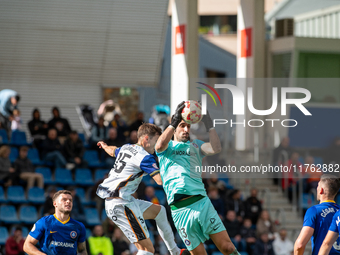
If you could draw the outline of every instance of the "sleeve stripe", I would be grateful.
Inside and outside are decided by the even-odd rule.
[[[157,170],[155,171],[150,174],[148,174],[152,177],[155,175],[160,173],[160,170]]]

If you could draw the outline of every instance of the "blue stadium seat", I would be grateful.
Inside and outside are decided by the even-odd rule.
[[[19,218],[23,223],[28,224],[33,224],[38,220],[38,216],[36,208],[33,206],[22,206],[20,209],[19,216],[20,214]]]
[[[86,239],[88,239],[92,234],[91,230],[88,228],[86,228]]]
[[[304,164],[304,157],[300,156],[298,160],[301,164]]]
[[[94,150],[86,150],[83,157],[88,163],[88,166],[93,168],[97,168],[104,167],[105,165],[105,163],[101,163],[99,159],[98,152]]]
[[[0,221],[5,223],[6,224],[19,224],[20,222],[18,218],[16,210],[14,206],[12,205],[1,205],[0,208]]]
[[[95,172],[95,182],[99,182],[98,181],[103,179],[106,173],[107,175],[109,172],[109,170],[105,169],[97,169]]]
[[[77,185],[84,186],[90,186],[94,185],[94,183],[90,169],[76,169],[75,176],[75,182]]]
[[[80,198],[81,203],[84,205],[91,205],[94,204],[90,201],[89,200],[86,195],[84,188],[78,187],[76,189],[76,193]]]
[[[7,197],[9,202],[18,203],[26,203],[27,201],[23,187],[19,186],[9,186],[7,190]]]
[[[166,202],[166,196],[163,190],[159,189],[156,189],[155,191],[155,195],[158,199],[160,203],[160,204],[164,205]]]
[[[85,213],[87,225],[91,226],[100,225],[101,225],[101,222],[99,218],[98,211],[94,208],[85,208]]]
[[[61,168],[57,168],[55,171],[55,181],[56,183],[64,186],[69,185],[74,185],[74,181],[73,180],[71,171],[70,171],[66,169]]]
[[[10,153],[9,158],[12,164],[18,157],[19,155],[18,149],[15,147],[11,147],[11,149]]]
[[[4,129],[0,129],[0,144],[8,144],[8,138],[7,133]]]
[[[0,203],[4,203],[7,202],[7,199],[6,199],[4,190],[2,186],[0,186]]]
[[[30,149],[29,149],[27,157],[29,158],[27,159],[30,159],[33,165],[44,165],[44,162],[40,160],[40,158],[38,150],[36,148],[32,148]]]
[[[29,189],[28,194],[28,201],[34,204],[42,204],[44,203],[46,199],[44,193],[44,189],[37,187],[33,187]]]
[[[101,218],[102,222],[103,220],[104,222],[107,217],[107,215],[105,209],[102,210]]]
[[[83,143],[83,144],[86,149],[90,148],[90,146],[86,140],[85,135],[82,133],[78,133],[78,135],[80,139]]]
[[[311,193],[303,193],[301,198],[300,199],[300,205],[302,209],[307,209],[316,204],[315,198],[313,194]]]
[[[31,145],[31,144],[27,142],[26,133],[24,131],[16,130],[12,132],[11,140],[11,144],[17,146],[27,146]]]
[[[5,245],[7,238],[8,240],[9,235],[8,231],[6,227],[0,226],[0,245]]]
[[[41,173],[43,175],[44,179],[44,183],[47,185],[55,184],[55,182],[52,178],[52,173],[50,169],[51,168],[45,167],[38,167],[40,168],[36,168],[35,172],[37,173]]]

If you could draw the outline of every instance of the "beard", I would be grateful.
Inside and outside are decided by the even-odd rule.
[[[69,215],[71,214],[72,208],[70,209],[59,209],[60,212],[64,214]]]

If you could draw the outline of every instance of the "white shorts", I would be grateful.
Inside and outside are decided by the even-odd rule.
[[[143,217],[143,214],[153,203],[147,201],[136,199],[132,197],[131,201],[120,199],[105,199],[105,208],[107,216],[118,226],[129,240],[133,243],[149,238],[148,230]]]

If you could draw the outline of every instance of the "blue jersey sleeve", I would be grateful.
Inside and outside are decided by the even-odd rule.
[[[339,233],[338,225],[340,222],[340,213],[339,213],[340,211],[338,211],[333,217],[332,222],[329,228],[329,230],[334,232]]]
[[[152,155],[148,155],[144,157],[140,164],[140,169],[149,174],[150,176],[154,176],[155,174],[159,173],[159,167],[157,165],[155,157]]]
[[[34,224],[29,234],[29,235],[38,240],[42,237],[45,231],[45,217],[43,217]]]
[[[84,224],[80,223],[81,228],[79,237],[78,242],[78,243],[82,243],[85,242],[86,238],[86,230]]]
[[[116,147],[114,154],[115,152],[115,156],[116,158],[119,153],[121,148],[121,147],[117,148]]]
[[[316,219],[317,215],[317,211],[315,207],[314,206],[310,208],[309,208],[306,213],[304,219],[303,226],[307,226],[312,228],[315,229]]]

